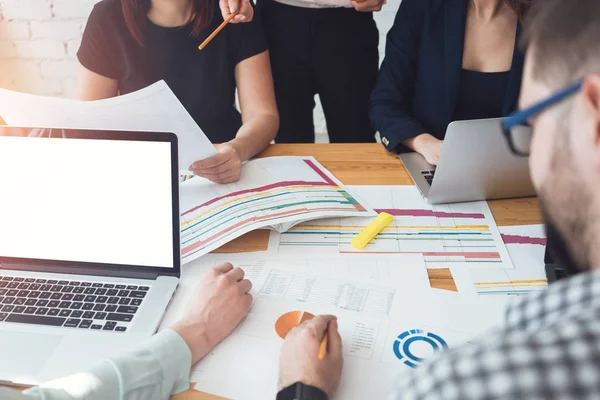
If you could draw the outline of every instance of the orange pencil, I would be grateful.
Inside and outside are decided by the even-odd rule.
[[[318,355],[318,359],[322,361],[325,359],[327,346],[328,336],[327,332],[325,332],[325,333],[320,344],[319,354]]]
[[[199,50],[203,50],[220,32],[220,31],[224,29],[238,13],[238,11],[236,11],[228,16],[219,27],[217,27],[213,33],[199,46]]]

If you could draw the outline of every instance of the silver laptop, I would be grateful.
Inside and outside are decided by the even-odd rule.
[[[399,155],[415,184],[429,203],[433,204],[534,196],[535,191],[530,178],[528,159],[512,154],[503,135],[501,125],[502,119],[487,119],[483,120],[460,121],[452,122],[448,127],[437,167],[431,165],[419,153],[405,153]]]
[[[179,191],[176,135],[167,133],[117,132],[0,127],[0,384],[31,385],[87,369],[106,357],[122,354],[155,332],[176,289],[180,274]]]

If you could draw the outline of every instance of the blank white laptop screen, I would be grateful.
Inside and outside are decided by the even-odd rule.
[[[0,256],[5,257],[173,268],[173,231],[171,165],[171,143],[165,142],[44,138],[0,137]]]

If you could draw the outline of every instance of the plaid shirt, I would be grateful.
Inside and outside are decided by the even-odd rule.
[[[390,400],[407,399],[458,399],[462,400],[477,399],[600,399],[600,271],[577,275],[571,279],[553,284],[545,291],[520,299],[508,308],[503,328],[484,337],[474,343],[443,353],[439,353],[422,366],[408,374],[402,376],[393,390]]]

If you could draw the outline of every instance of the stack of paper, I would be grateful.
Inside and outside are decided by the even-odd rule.
[[[243,166],[241,179],[237,183],[226,185],[219,185],[202,178],[188,179],[181,183],[181,220],[182,260],[187,263],[252,230],[263,228],[270,228],[277,231],[285,231],[297,223],[326,217],[375,216],[373,210],[358,199],[312,157],[273,157],[250,161]]]

